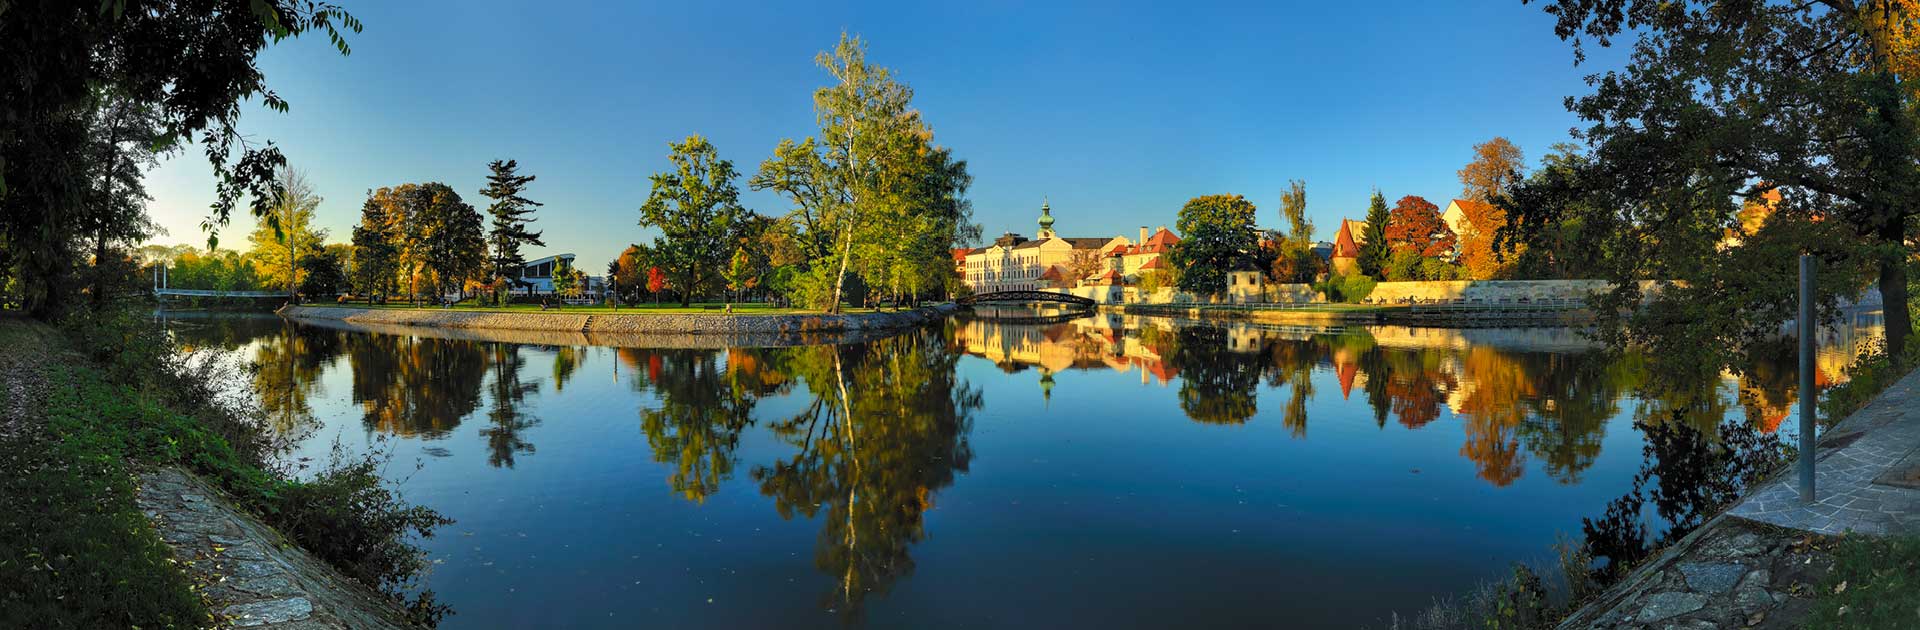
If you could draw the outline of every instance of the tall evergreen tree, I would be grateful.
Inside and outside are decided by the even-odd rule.
[[[351,280],[354,290],[373,300],[382,301],[393,293],[398,272],[398,253],[395,243],[397,235],[391,230],[392,223],[387,214],[387,207],[376,200],[374,193],[370,191],[363,205],[361,222],[353,228],[352,239],[354,265]]]
[[[491,255],[488,261],[492,278],[508,280],[516,286],[526,286],[519,276],[526,261],[519,250],[522,245],[545,246],[540,232],[529,232],[527,226],[535,220],[529,217],[541,203],[522,198],[521,193],[537,176],[518,174],[516,160],[496,161],[489,163],[488,185],[480,193],[493,200],[487,209],[492,221],[488,237]]]
[[[1384,267],[1391,253],[1387,242],[1386,231],[1390,218],[1390,214],[1381,192],[1376,188],[1371,197],[1362,239],[1364,243],[1360,247],[1357,262],[1363,274],[1379,279],[1384,279]]]

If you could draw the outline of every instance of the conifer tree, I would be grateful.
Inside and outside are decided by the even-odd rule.
[[[496,279],[505,279],[517,286],[525,286],[519,275],[526,261],[519,250],[523,244],[545,246],[540,232],[528,231],[527,226],[535,220],[529,217],[541,203],[524,198],[520,194],[537,176],[518,174],[516,160],[495,160],[489,164],[488,185],[479,192],[494,201],[487,208],[492,220],[488,237],[491,253],[488,263],[491,276]]]
[[[1379,279],[1384,279],[1384,266],[1390,254],[1387,243],[1386,230],[1390,215],[1381,192],[1376,189],[1371,197],[1364,231],[1357,262],[1363,274]]]

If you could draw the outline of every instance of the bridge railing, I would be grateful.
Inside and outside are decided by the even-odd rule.
[[[276,291],[231,291],[169,288],[155,289],[155,294],[161,296],[194,297],[254,297],[261,298],[282,297],[286,296],[286,292]]]

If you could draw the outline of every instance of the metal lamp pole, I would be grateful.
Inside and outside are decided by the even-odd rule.
[[[1803,253],[1799,260],[1799,310],[1798,314],[1799,370],[1799,395],[1800,399],[1799,420],[1799,493],[1803,504],[1816,502],[1815,477],[1816,439],[1816,424],[1814,362],[1815,317],[1813,304],[1814,282],[1814,258]]]

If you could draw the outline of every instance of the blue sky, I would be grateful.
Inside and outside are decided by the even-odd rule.
[[[241,127],[257,141],[273,140],[326,197],[318,216],[333,242],[345,242],[367,189],[410,182],[446,181],[478,208],[488,160],[510,157],[538,178],[526,196],[545,203],[538,216],[549,247],[531,253],[574,252],[594,272],[626,245],[654,237],[636,224],[650,174],[666,168],[667,142],[702,133],[744,174],[752,173],[780,139],[814,133],[810,93],[828,79],[811,61],[845,30],[869,40],[869,60],[893,68],[911,87],[938,140],[970,163],[975,216],[987,233],[1032,232],[1042,197],[1049,198],[1063,236],[1131,235],[1139,225],[1171,225],[1182,202],[1201,193],[1242,193],[1259,207],[1261,225],[1278,226],[1278,197],[1290,178],[1307,181],[1309,212],[1324,239],[1340,217],[1360,217],[1374,186],[1392,199],[1415,193],[1443,205],[1460,190],[1456,174],[1474,143],[1502,134],[1521,146],[1532,164],[1577,123],[1562,98],[1588,91],[1582,79],[1621,57],[1605,50],[1579,68],[1539,7],[1512,0],[1360,3],[1197,3],[843,2],[786,4],[517,2],[401,3],[344,1],[366,26],[345,58],[317,37],[274,46],[259,61],[273,89],[293,104],[285,115],[249,106]],[[212,198],[213,179],[198,151],[188,151],[164,163],[149,177],[152,213],[168,233],[156,242],[205,244],[199,225]],[[772,194],[744,191],[743,203],[765,214],[783,214],[787,206]],[[223,246],[243,249],[252,220],[240,216],[221,233]]]

